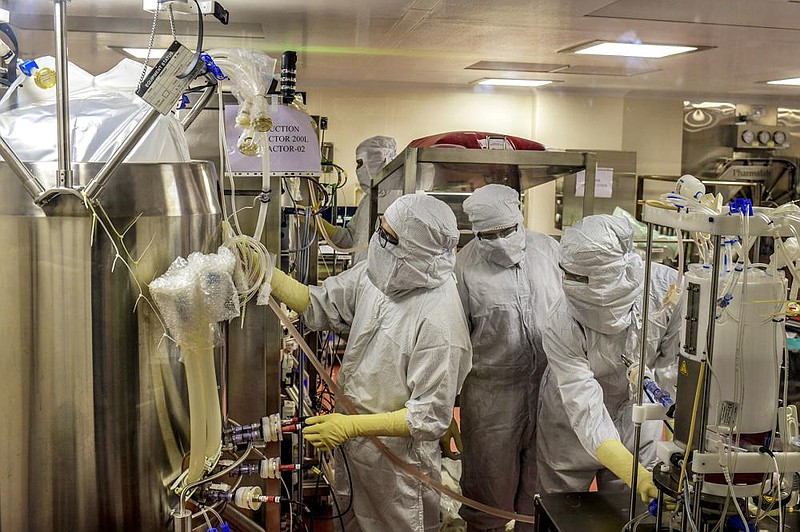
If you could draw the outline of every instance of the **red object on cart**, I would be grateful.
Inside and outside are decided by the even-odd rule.
[[[470,131],[458,131],[437,134],[413,140],[409,143],[408,147],[416,148],[423,147],[443,147],[447,146],[456,147],[461,147],[471,149],[487,149],[492,141],[497,141],[504,140],[505,149],[543,151],[545,150],[545,146],[538,142],[520,137],[513,136],[494,133]]]

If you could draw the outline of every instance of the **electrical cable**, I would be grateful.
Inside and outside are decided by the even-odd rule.
[[[348,479],[349,491],[349,496],[348,505],[344,512],[341,512],[334,516],[325,516],[318,518],[321,520],[326,520],[341,519],[351,511],[354,497],[353,486],[351,475],[345,451],[344,452],[343,446],[340,446],[335,449],[341,453]],[[332,490],[332,495],[335,500],[336,498],[336,494],[335,490]],[[342,523],[342,528],[344,531],[344,527]],[[336,506],[338,507],[338,502]]]
[[[280,475],[280,479],[281,483],[286,495],[287,500],[291,499],[291,492],[288,487],[284,479],[283,480],[283,475]],[[292,512],[290,507],[289,517],[290,521],[289,528],[290,532],[294,532],[293,519],[294,513]]]

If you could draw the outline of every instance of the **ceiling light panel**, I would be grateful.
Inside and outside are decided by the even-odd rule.
[[[554,82],[550,80],[540,80],[518,79],[488,78],[487,78],[476,81],[477,85],[492,86],[525,87],[537,87],[547,85]]]
[[[698,51],[710,48],[706,47],[683,45],[673,45],[638,43],[627,43],[603,41],[595,41],[559,51],[562,53],[572,53],[582,55],[594,55],[624,57],[647,58],[657,59],[675,55]]]
[[[800,86],[800,78],[789,78],[787,79],[767,81],[766,83],[772,85],[783,85],[796,86]]]
[[[464,68],[466,69],[479,70],[504,71],[513,72],[555,72],[569,68],[569,65],[563,64],[539,63],[518,62],[506,61],[480,61]]]

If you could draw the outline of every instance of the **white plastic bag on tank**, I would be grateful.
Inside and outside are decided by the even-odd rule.
[[[141,73],[141,64],[126,58],[109,71],[95,77],[73,64],[69,63],[70,103],[70,116],[73,162],[105,162],[124,141],[151,108],[134,93]],[[19,158],[26,162],[46,162],[57,161],[57,135],[55,101],[56,89],[40,89],[30,80],[26,80],[11,99],[0,110],[0,136],[10,144]],[[185,135],[179,122],[173,115],[161,116],[128,156],[127,162],[187,162],[191,159]],[[55,60],[51,57],[36,58],[39,67],[55,68]]]

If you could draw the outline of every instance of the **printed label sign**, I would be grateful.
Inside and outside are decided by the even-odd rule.
[[[169,48],[137,89],[135,93],[163,115],[169,113],[175,106],[177,101],[191,82],[191,76],[181,80],[177,76],[183,73],[192,61],[193,53],[175,40]]]
[[[595,174],[595,185],[594,189],[596,198],[611,198],[613,193],[613,168],[605,168],[597,167]],[[580,197],[584,196],[585,184],[585,170],[581,170],[577,175],[576,182],[576,189],[575,196]]]
[[[270,153],[270,172],[321,173],[320,151],[317,136],[313,128],[310,117],[301,111],[282,105],[268,107],[273,124],[267,135]],[[238,112],[239,105],[225,105],[226,134],[232,172],[261,172],[260,157],[247,157],[237,151],[237,141],[243,130],[235,127],[235,118]]]

